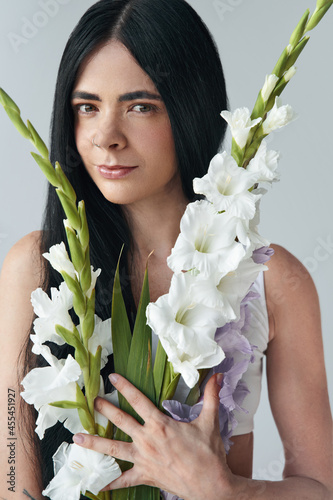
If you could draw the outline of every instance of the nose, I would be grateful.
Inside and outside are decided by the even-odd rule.
[[[98,146],[106,150],[114,149],[119,150],[124,148],[127,144],[127,138],[123,127],[119,118],[109,116],[99,122],[98,127],[99,128],[95,131],[95,135],[93,139],[93,144]]]

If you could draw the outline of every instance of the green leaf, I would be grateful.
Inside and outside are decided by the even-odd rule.
[[[164,350],[160,341],[159,340],[158,344],[155,358],[153,374],[155,390],[156,404],[158,406],[160,406],[160,398],[165,370],[167,360],[167,356]]]
[[[151,329],[147,324],[146,313],[146,309],[150,301],[148,277],[148,269],[146,268],[143,285],[138,308],[133,334],[128,361],[127,372],[127,379],[152,401],[156,404],[154,383],[152,365],[152,334]]]
[[[163,401],[172,399],[174,395],[177,388],[180,376],[180,374],[176,374],[175,376],[167,387],[165,391],[165,392],[162,393],[162,397],[161,398]]]
[[[127,365],[132,337],[126,309],[121,290],[121,286],[120,282],[119,273],[121,254],[120,254],[115,275],[113,288],[112,305],[111,324],[114,359],[115,372],[126,377]]]
[[[91,500],[102,500],[102,497],[100,496],[101,495],[97,496],[90,492],[86,491],[84,495]]]
[[[197,384],[191,389],[186,399],[185,404],[192,406],[197,403],[200,396],[200,387],[203,381],[206,377],[208,374],[210,370],[208,369],[200,369],[199,372],[199,380]]]
[[[135,488],[135,493],[134,500],[159,500],[160,498],[160,489],[151,487],[144,485]]]
[[[172,364],[169,362],[166,363],[165,371],[160,399],[161,403],[165,400],[173,399],[172,398],[176,390],[180,376],[180,374],[175,374]]]

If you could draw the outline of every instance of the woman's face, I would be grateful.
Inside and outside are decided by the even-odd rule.
[[[174,142],[170,122],[166,108],[154,84],[125,47],[120,42],[112,41],[99,50],[83,64],[75,85],[72,97],[72,105],[75,117],[75,136],[78,151],[89,174],[106,199],[115,203],[128,205],[146,199],[156,201],[173,192],[179,192],[180,178],[178,173]]]

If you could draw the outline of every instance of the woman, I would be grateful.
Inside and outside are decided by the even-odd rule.
[[[109,316],[112,279],[121,246],[125,241],[126,249],[122,263],[127,309],[133,320],[147,255],[155,248],[150,264],[150,288],[152,301],[168,291],[171,275],[165,261],[178,236],[180,219],[188,202],[193,200],[192,179],[203,175],[222,141],[225,126],[218,113],[227,105],[223,74],[214,44],[195,12],[182,0],[102,0],[89,9],[74,31],[67,45],[60,68],[54,106],[51,157],[62,164],[76,190],[78,197],[86,202],[91,234],[91,256],[93,265],[103,269],[97,296],[97,313],[104,318]],[[119,444],[110,449],[110,443],[88,438],[81,444],[134,461],[134,468],[115,482],[111,488],[144,483],[152,484],[186,499],[219,498],[287,498],[329,498],[332,478],[331,423],[324,372],[317,299],[311,279],[297,261],[283,249],[276,247],[265,282],[267,307],[270,329],[267,353],[270,396],[274,416],[286,449],[286,479],[279,483],[259,483],[250,479],[252,459],[252,431],[238,435],[226,460],[217,425],[217,395],[221,377],[212,378],[206,388],[204,409],[199,419],[191,424],[177,423],[151,407],[148,401],[123,379],[113,377],[112,384],[126,396],[146,422],[144,427],[139,427],[127,416],[100,400],[96,403],[104,414],[124,427],[134,440],[129,449]],[[30,293],[43,282],[45,290],[59,283],[59,277],[41,261],[40,255],[53,244],[65,239],[62,227],[62,212],[52,187],[50,193],[42,235],[34,233],[19,242],[6,259],[1,278],[1,318],[3,331],[13,331],[13,339],[4,363],[2,382],[8,387],[17,387],[15,365],[18,354],[32,320]],[[38,468],[36,443],[29,443],[28,434],[21,430],[22,440],[17,441],[17,497],[23,489],[36,498],[41,498],[42,476]],[[42,443],[41,458],[45,482],[49,481],[52,454],[64,437],[52,428]],[[300,290],[296,298],[281,278],[281,269],[300,279]],[[18,417],[33,425],[33,417],[23,407]],[[24,447],[28,448],[31,464],[25,464]],[[2,495],[8,490],[5,477],[1,486]],[[37,363],[28,357],[24,366]],[[286,298],[276,302],[276,292]],[[306,436],[316,435],[310,443]]]

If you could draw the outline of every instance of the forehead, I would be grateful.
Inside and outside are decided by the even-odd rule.
[[[97,50],[84,61],[81,66],[75,84],[74,89],[80,89],[89,90],[93,87],[94,92],[124,92],[131,91],[136,87],[156,92],[156,87],[148,75],[139,65],[132,55],[124,45],[116,41],[111,41]]]

